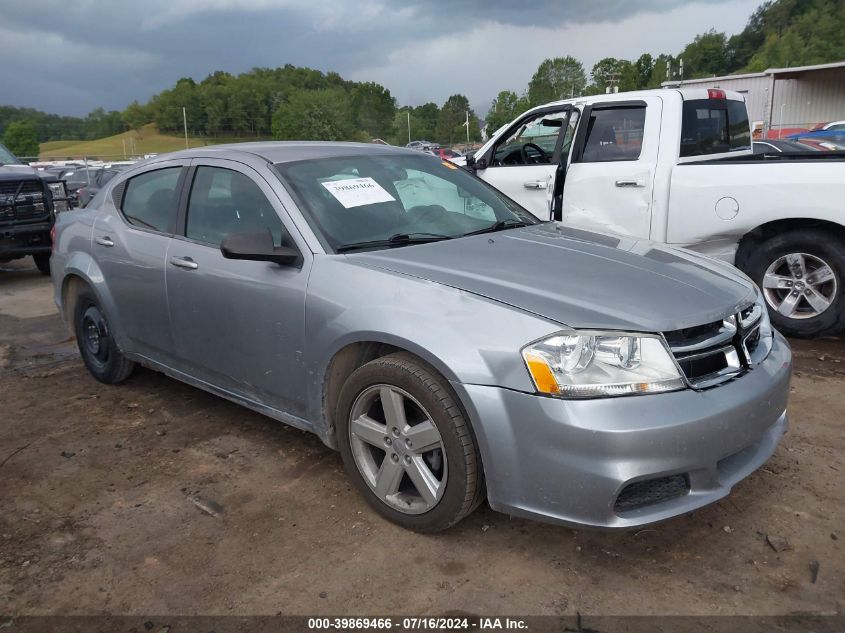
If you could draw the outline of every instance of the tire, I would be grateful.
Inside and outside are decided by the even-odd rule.
[[[770,237],[764,241],[750,244],[741,267],[757,284],[765,296],[773,325],[785,335],[801,338],[808,338],[832,334],[841,330],[845,313],[845,257],[843,244],[828,231],[812,228],[790,231]]]
[[[36,266],[42,275],[49,276],[51,271],[50,266],[50,254],[37,254],[32,256]]]
[[[402,352],[375,359],[353,372],[342,387],[336,411],[338,442],[346,471],[356,487],[372,508],[385,518],[405,528],[428,533],[445,530],[471,513],[484,499],[485,488],[480,456],[470,427],[448,383],[432,368],[412,355]],[[393,403],[401,402],[407,423],[403,428],[392,427],[389,421],[397,419],[395,414],[386,414],[381,395],[387,395]],[[380,487],[388,494],[378,493],[378,475],[391,482]],[[367,416],[367,427],[362,426],[361,412]],[[432,485],[417,485],[421,480]],[[427,497],[420,492],[427,488]]]
[[[110,331],[104,314],[96,296],[90,288],[86,288],[78,295],[74,316],[74,328],[79,350],[87,369],[96,380],[108,384],[117,384],[127,379],[132,373],[135,367],[135,363],[127,359],[119,349]]]

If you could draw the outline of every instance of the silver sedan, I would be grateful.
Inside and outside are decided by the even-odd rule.
[[[374,510],[398,524],[421,531],[444,530],[487,500],[493,509],[515,515],[576,525],[630,527],[665,519],[717,500],[770,456],[787,427],[786,407],[792,355],[784,339],[772,330],[758,288],[734,268],[670,247],[543,223],[492,188],[451,163],[426,154],[383,146],[328,143],[259,143],[187,150],[139,163],[109,182],[85,209],[59,214],[51,261],[56,303],[76,336],[84,363],[95,378],[108,384],[125,381],[139,363],[316,435],[340,452],[351,479]]]

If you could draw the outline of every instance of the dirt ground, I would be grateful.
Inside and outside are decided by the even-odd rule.
[[[425,537],[393,526],[374,515],[348,484],[339,457],[311,436],[151,371],[140,370],[124,385],[109,388],[89,377],[53,306],[50,283],[27,261],[0,266],[0,613],[8,614],[389,614],[500,613],[523,614],[843,614],[845,601],[845,341],[795,342],[796,370],[790,407],[792,428],[772,459],[719,504],[635,533],[582,531],[512,519],[484,507],[447,533]],[[221,506],[217,517],[204,513],[189,499],[196,494]],[[765,538],[785,539],[787,548],[777,553]]]

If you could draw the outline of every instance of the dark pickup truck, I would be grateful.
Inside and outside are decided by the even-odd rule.
[[[38,171],[27,165],[22,164],[7,148],[0,144],[0,264],[31,255],[40,272],[46,275],[50,273],[51,230],[55,221],[55,213],[69,209],[64,183],[53,174]]]

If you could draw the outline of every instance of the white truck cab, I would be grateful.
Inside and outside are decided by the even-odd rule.
[[[842,327],[845,304],[845,156],[828,151],[804,154],[754,155],[746,106],[742,94],[716,89],[666,89],[591,96],[556,102],[531,109],[500,130],[467,161],[467,168],[542,219],[560,220],[567,225],[683,246],[737,265],[763,289],[774,321],[783,332],[801,337],[831,333]]]

